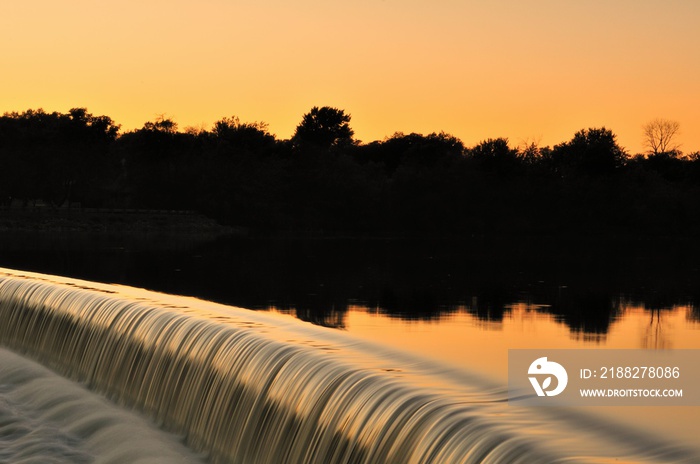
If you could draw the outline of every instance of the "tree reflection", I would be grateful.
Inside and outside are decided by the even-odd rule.
[[[642,336],[642,347],[648,349],[666,349],[670,348],[670,341],[667,337],[663,329],[663,325],[662,321],[666,312],[674,308],[666,308],[665,310],[659,309],[650,309],[648,310],[650,317],[649,323]]]
[[[600,341],[629,306],[647,309],[651,321],[645,336],[650,346],[665,346],[664,316],[670,309],[688,305],[688,320],[700,322],[698,272],[684,265],[677,253],[692,254],[685,249],[655,251],[596,246],[595,254],[584,244],[535,242],[400,240],[224,239],[200,243],[190,240],[169,244],[160,237],[92,241],[84,237],[20,235],[0,242],[2,266],[137,286],[173,293],[191,295],[237,306],[262,309],[275,308],[314,324],[344,329],[350,307],[357,306],[401,320],[441,320],[463,310],[481,322],[499,324],[513,316],[513,308],[525,307],[554,317],[578,338]],[[696,262],[688,258],[689,267]]]
[[[700,306],[696,303],[690,305],[688,310],[687,313],[687,318],[689,321],[696,322],[700,322]]]
[[[344,305],[338,308],[334,307],[318,307],[314,308],[310,307],[301,307],[294,310],[296,317],[304,321],[320,326],[340,329],[344,329],[346,326],[346,318],[348,310],[348,305]]]
[[[572,331],[590,334],[606,334],[609,330],[611,323],[621,315],[619,305],[614,295],[607,293],[590,289],[576,290],[570,288],[561,293],[559,297],[547,311],[552,314],[567,325]]]

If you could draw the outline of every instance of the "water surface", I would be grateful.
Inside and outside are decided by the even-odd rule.
[[[148,237],[126,240],[122,238],[24,237],[3,241],[0,247],[0,262],[2,266],[131,285],[207,299],[268,312],[325,327],[361,340],[407,353],[457,372],[477,373],[494,384],[506,384],[507,349],[521,348],[648,349],[700,349],[700,283],[698,250],[686,242],[568,241],[537,241],[315,240],[272,239],[201,242]],[[605,408],[572,411],[601,418],[605,422],[685,448],[697,448],[695,431],[700,429],[700,408],[629,407]]]

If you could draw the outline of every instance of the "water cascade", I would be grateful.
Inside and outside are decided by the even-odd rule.
[[[304,462],[497,463],[608,462],[604,439],[592,453],[589,438],[574,439],[561,433],[561,427],[544,425],[524,411],[504,404],[505,392],[467,380],[457,390],[433,376],[418,363],[407,363],[327,329],[308,326],[297,321],[191,299],[151,293],[135,289],[0,269],[0,344],[105,397],[124,410],[138,411],[163,429],[182,437],[186,446],[207,456],[210,462],[300,463]],[[617,452],[633,453],[639,462],[679,461],[675,450],[654,449],[653,453],[621,443]]]

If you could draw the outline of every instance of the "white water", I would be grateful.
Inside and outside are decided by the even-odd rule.
[[[468,373],[449,371],[404,354],[387,351],[336,332],[287,319],[192,299],[152,293],[136,289],[0,269],[0,344],[37,361],[72,381],[54,379],[54,374],[14,374],[22,369],[37,373],[41,368],[6,353],[1,356],[23,367],[0,371],[0,437],[11,442],[11,463],[24,456],[35,462],[135,462],[159,457],[165,462],[178,462],[155,450],[166,447],[179,459],[197,461],[198,455],[180,449],[179,436],[190,449],[207,454],[211,462],[295,463],[300,462],[451,462],[478,463],[627,462],[699,462],[691,452],[578,414],[528,410],[507,405],[505,390]],[[135,433],[139,440],[127,437],[118,420],[133,420],[150,430],[140,413],[175,435]],[[20,431],[29,429],[52,439],[47,441]],[[110,399],[111,404],[84,390],[83,386]],[[6,432],[5,422],[13,424]]]
[[[178,437],[161,431],[142,417],[115,405],[79,385],[61,377],[42,366],[4,349],[0,349],[0,462],[7,463],[31,462],[40,463],[175,463],[204,462],[204,460],[182,444]]]

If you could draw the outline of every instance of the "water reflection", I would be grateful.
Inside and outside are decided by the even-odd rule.
[[[673,349],[673,342],[678,333],[677,315],[682,313],[686,326],[691,327],[700,322],[697,307],[690,305],[676,305],[660,308],[651,308],[620,295],[615,298],[609,297],[580,295],[575,298],[569,296],[551,303],[537,302],[530,300],[507,303],[495,306],[477,296],[459,305],[428,307],[420,311],[394,310],[377,304],[371,305],[361,301],[352,301],[327,307],[322,305],[294,307],[271,304],[260,309],[290,314],[301,320],[321,326],[347,330],[351,311],[358,311],[384,318],[390,324],[403,321],[448,324],[460,319],[465,315],[469,317],[469,326],[488,331],[503,331],[504,321],[528,319],[555,324],[566,328],[570,338],[583,343],[605,344],[613,326],[632,316],[636,322],[639,342],[634,348],[655,349]]]
[[[642,336],[641,344],[643,348],[652,349],[666,349],[670,347],[671,340],[668,339],[667,332],[663,330],[662,317],[662,309],[653,309],[648,311],[650,316],[647,329]],[[665,313],[669,310],[665,310],[663,312]]]
[[[677,305],[660,309],[651,309],[620,296],[612,305],[617,312],[605,322],[606,333],[571,330],[570,321],[555,314],[550,307],[521,302],[507,305],[503,314],[496,318],[483,317],[476,312],[473,304],[461,306],[437,319],[413,319],[399,318],[387,312],[361,306],[350,306],[345,315],[344,329],[357,337],[377,343],[384,343],[432,359],[436,359],[460,369],[474,369],[500,382],[506,382],[508,349],[700,349],[700,321],[697,317],[697,306]],[[586,408],[609,419],[644,429],[659,437],[664,436],[688,443],[696,443],[700,417],[700,407],[674,408],[625,407],[617,408]]]
[[[336,240],[223,240],[212,242],[171,241],[158,237],[132,240],[58,236],[29,238],[26,234],[19,242],[0,236],[0,266],[144,287],[165,292],[195,296],[232,305],[287,313],[317,325],[332,327],[374,341],[505,380],[508,348],[642,348],[665,349],[700,348],[700,273],[696,266],[700,243],[662,243],[654,247],[625,243],[567,243],[494,241]],[[647,421],[689,443],[695,443],[700,408],[639,410],[626,408],[623,415],[631,423]]]
[[[239,306],[258,309],[278,308],[314,324],[341,329],[347,327],[348,312],[353,305],[400,320],[444,320],[462,311],[491,326],[513,316],[513,308],[526,307],[530,311],[548,315],[568,328],[572,337],[588,341],[604,341],[616,320],[631,306],[650,312],[646,346],[665,347],[669,331],[665,328],[663,314],[680,306],[692,308],[686,313],[689,321],[700,321],[700,273],[695,265],[700,245],[690,242],[640,242],[527,239],[479,240],[372,240],[226,239],[198,242],[189,238],[161,237],[120,237],[23,234],[19,236],[5,235],[0,242],[0,266],[145,287],[170,293],[185,294]]]
[[[692,437],[653,435],[629,426],[619,427],[620,417],[604,421],[586,411],[559,410],[534,411],[505,403],[502,383],[483,379],[481,373],[494,373],[506,367],[502,358],[509,348],[532,344],[577,344],[562,321],[527,304],[512,305],[498,323],[473,316],[465,305],[457,308],[442,320],[402,319],[358,306],[347,307],[345,323],[352,336],[278,317],[189,298],[150,293],[144,290],[5,270],[1,283],[3,322],[0,333],[1,342],[47,363],[63,374],[94,388],[128,409],[136,409],[184,438],[187,445],[207,454],[214,461],[240,460],[253,462],[350,461],[462,461],[475,456],[479,461],[544,463],[557,462],[698,462],[694,438],[698,416],[686,417],[681,425],[670,407],[654,411],[654,425],[665,417],[693,432]],[[32,408],[55,418],[54,405],[61,403],[50,389],[43,388],[28,397]],[[645,312],[632,307],[610,326],[609,340],[618,340],[617,329]],[[82,412],[59,417],[65,427],[76,422],[85,431]],[[435,360],[452,361],[467,368],[454,370]],[[499,330],[484,330],[484,324],[494,324]],[[99,410],[95,420],[106,416]],[[622,334],[635,332],[626,327]]]
[[[500,379],[506,376],[508,349],[537,349],[541,348],[564,349],[587,348],[626,349],[700,349],[700,321],[690,321],[688,315],[694,309],[688,306],[678,306],[661,311],[653,311],[621,301],[616,316],[609,321],[606,334],[572,330],[567,323],[544,307],[522,302],[508,306],[502,317],[495,319],[484,318],[475,314],[470,306],[462,305],[438,319],[400,318],[388,312],[361,305],[350,305],[342,315],[342,322],[337,326],[356,336],[387,344],[450,363],[478,369]],[[291,313],[288,308],[269,307],[269,311]]]
[[[557,315],[550,306],[521,302],[506,305],[502,314],[494,318],[487,317],[475,310],[475,301],[441,312],[440,317],[420,318],[405,318],[377,307],[355,304],[347,306],[344,310],[327,313],[321,321],[315,320],[321,325],[341,328],[353,335],[376,342],[383,343],[434,359],[485,373],[503,382],[507,374],[507,353],[509,349],[578,349],[583,348],[626,349],[700,349],[700,321],[690,316],[696,313],[696,307],[679,305],[660,310],[647,308],[620,297],[615,303],[616,312],[605,321],[605,333],[572,329],[571,320]],[[304,314],[289,308],[271,306],[267,310],[291,314],[304,319]]]

